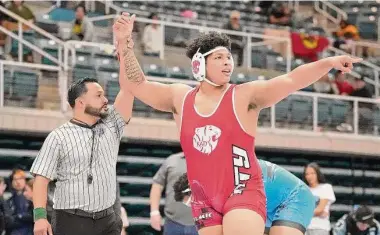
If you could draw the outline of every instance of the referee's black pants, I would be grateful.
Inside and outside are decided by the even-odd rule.
[[[70,213],[64,210],[54,210],[52,218],[52,229],[54,235],[120,235],[122,227],[122,221],[120,217],[114,212],[104,217],[94,219],[90,217],[86,217],[79,215]]]

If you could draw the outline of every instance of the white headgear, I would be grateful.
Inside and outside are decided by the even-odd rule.
[[[195,79],[200,82],[205,81],[214,86],[221,86],[212,82],[208,79],[206,77],[206,56],[218,50],[223,49],[229,50],[228,48],[220,46],[217,47],[203,54],[199,52],[200,48],[197,51],[192,58],[192,72]],[[232,68],[231,74],[235,66],[234,65],[233,58],[231,58]]]

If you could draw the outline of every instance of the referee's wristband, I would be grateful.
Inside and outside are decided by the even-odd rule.
[[[160,211],[158,210],[154,210],[150,212],[150,216],[153,216],[160,215]]]
[[[39,207],[41,208],[35,208],[33,211],[34,218],[34,222],[35,222],[40,219],[47,219],[47,212],[45,208]]]

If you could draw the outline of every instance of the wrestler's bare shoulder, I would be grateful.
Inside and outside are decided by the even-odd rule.
[[[179,83],[175,83],[177,84],[172,84],[171,86],[173,94],[174,102],[174,107],[176,110],[178,114],[182,113],[182,107],[183,101],[188,91],[192,89],[192,87],[188,85]]]
[[[265,81],[257,80],[258,81],[253,81],[240,84],[236,86],[236,95],[243,96],[241,97],[246,97],[247,100],[251,98],[250,97],[255,91],[256,90],[261,89],[261,88],[265,83]]]

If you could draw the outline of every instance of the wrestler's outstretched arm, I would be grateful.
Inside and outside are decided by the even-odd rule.
[[[284,75],[282,75],[266,81],[255,81],[242,84],[241,87],[248,95],[249,92],[250,103],[259,109],[269,107],[277,103],[291,94],[314,83],[334,68],[345,73],[351,72],[354,63],[362,62],[362,58],[353,58],[344,54],[343,56],[337,56],[325,58],[318,61],[303,65]]]
[[[113,32],[116,38],[116,44],[118,55],[120,62],[120,86],[122,90],[127,90],[134,96],[146,104],[158,110],[168,112],[176,113],[175,106],[174,97],[176,97],[176,93],[181,91],[190,89],[189,86],[182,84],[166,84],[148,81],[145,76],[134,53],[133,49],[132,32],[135,18],[135,14],[130,17],[128,13],[123,13],[123,15],[119,17],[113,26]]]

